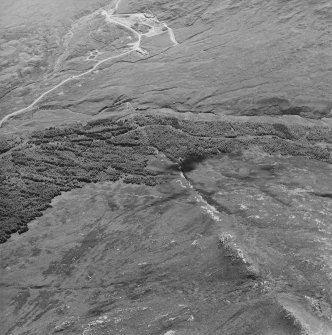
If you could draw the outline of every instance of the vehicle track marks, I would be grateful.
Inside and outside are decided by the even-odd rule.
[[[105,15],[105,19],[110,23],[120,25],[133,33],[138,39],[136,42],[130,43],[131,49],[124,52],[118,55],[106,58],[97,62],[92,68],[80,74],[71,76],[65,79],[50,89],[43,93],[28,106],[5,116],[0,122],[0,128],[11,118],[22,114],[31,109],[46,96],[68,82],[72,80],[78,79],[94,71],[102,64],[108,61],[126,56],[134,51],[138,52],[144,56],[149,55],[147,51],[141,48],[142,37],[144,36],[149,37],[159,35],[167,31],[174,47],[179,44],[176,40],[173,30],[164,22],[158,22],[160,21],[149,14],[141,13],[137,13],[125,15],[116,14],[121,0],[118,0],[113,8],[108,11],[103,8],[99,10],[101,14]],[[141,33],[132,28],[132,19],[135,18],[141,23],[147,25],[152,29],[146,33]]]

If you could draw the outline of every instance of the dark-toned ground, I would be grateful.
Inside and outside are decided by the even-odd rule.
[[[211,117],[204,120],[181,118],[168,114],[157,116],[147,114],[92,122],[86,125],[42,130],[21,139],[3,149],[1,194],[3,226],[3,241],[14,231],[25,232],[28,223],[36,216],[44,215],[29,224],[30,230],[26,233],[12,238],[2,246],[1,268],[4,334],[45,334],[61,332],[67,334],[218,334],[331,334],[331,250],[330,227],[332,187],[331,183],[330,130],[317,122],[309,128],[294,124],[225,120]],[[76,189],[54,198],[61,192]]]
[[[156,116],[148,114],[115,120],[107,119],[90,122],[86,125],[75,125],[71,127],[52,128],[35,132],[25,137],[4,137],[2,141],[1,173],[0,198],[2,223],[0,227],[0,239],[2,243],[13,233],[26,231],[27,224],[49,206],[52,199],[61,193],[91,182],[114,181],[121,179],[125,182],[152,185],[163,183],[170,177],[166,174],[157,172],[148,168],[148,161],[162,152],[175,164],[179,164],[184,172],[191,165],[190,161],[201,160],[213,155],[232,154],[241,154],[245,150],[252,150],[269,154],[277,154],[293,156],[302,156],[331,163],[330,149],[332,140],[330,128],[320,125],[304,126],[281,122],[243,121],[241,118],[237,120],[220,120],[213,118],[205,121],[180,119],[172,115]]]
[[[211,335],[328,335],[332,334],[332,243],[331,94],[332,86],[331,5],[329,1],[251,1],[122,0],[112,15],[116,1],[75,1],[5,0],[0,3],[0,269],[0,333],[6,335],[91,334]],[[150,30],[151,36],[139,35]]]
[[[182,177],[179,171],[170,169],[172,162],[162,156],[150,161],[149,168],[169,175],[168,181],[156,186],[127,185],[122,182],[92,184],[64,194],[54,199],[51,208],[31,224],[29,232],[13,238],[1,246],[1,273],[2,329],[4,334],[257,334],[331,334],[331,265],[328,260],[331,253],[331,229],[330,225],[331,199],[325,196],[331,189],[331,169],[329,164],[301,158],[284,158],[248,151],[243,155],[227,155],[199,163]]]

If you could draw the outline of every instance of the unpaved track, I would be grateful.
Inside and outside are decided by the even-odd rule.
[[[4,117],[0,122],[0,128],[7,121],[11,118],[18,115],[22,114],[27,111],[34,106],[40,101],[47,95],[53,91],[60,87],[64,84],[74,79],[77,79],[87,74],[92,72],[97,69],[97,67],[103,63],[112,59],[118,58],[130,53],[135,50],[132,49],[121,54],[107,58],[97,63],[89,70],[78,75],[75,75],[68,78],[64,80],[41,95],[34,101],[28,106],[22,109],[12,113]]]
[[[47,91],[43,93],[30,104],[26,107],[5,116],[0,122],[0,128],[11,118],[18,115],[22,114],[30,109],[43,99],[47,95],[71,80],[77,79],[95,71],[100,65],[104,63],[113,59],[119,58],[129,54],[134,51],[135,51],[145,56],[148,53],[140,47],[143,36],[153,36],[161,34],[154,27],[150,25],[153,30],[152,33],[140,33],[135,30],[131,28],[131,23],[129,19],[127,24],[122,21],[125,19],[120,20],[116,20],[117,16],[116,12],[118,9],[121,0],[118,0],[115,5],[114,8],[107,12],[107,11],[101,8],[101,12],[109,23],[120,25],[129,30],[136,35],[138,39],[137,42],[133,43],[131,49],[118,55],[106,58],[102,60],[97,62],[92,68],[78,75],[74,75],[67,78]],[[174,46],[179,44],[178,43],[175,38],[173,30],[167,26],[167,24],[163,22],[162,24],[167,30],[171,40]],[[146,15],[143,13],[130,14],[130,16],[136,16],[140,17]]]

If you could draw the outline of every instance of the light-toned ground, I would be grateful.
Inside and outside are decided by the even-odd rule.
[[[7,335],[77,334],[88,335],[121,334],[180,335],[188,334],[267,335],[332,335],[331,249],[332,177],[331,167],[332,15],[330,1],[214,0],[163,0],[79,1],[3,0],[0,5],[0,133],[0,212],[6,225],[1,226],[0,251],[0,331]],[[52,208],[45,209],[58,189],[71,190],[53,199]],[[24,213],[42,216],[29,223],[25,222]],[[98,180],[119,180],[115,182],[86,183]],[[75,125],[94,120],[94,126]],[[69,128],[56,128],[65,123]]]
[[[273,115],[296,114],[304,117],[330,119],[331,103],[331,51],[330,34],[331,26],[329,1],[319,3],[295,1],[284,3],[269,1],[258,1],[239,4],[235,1],[225,2],[210,1],[206,2],[196,1],[189,6],[185,2],[156,0],[151,2],[124,1],[119,3],[119,13],[151,13],[174,30],[168,30],[170,39],[174,36],[180,44],[174,49],[163,34],[142,40],[141,49],[146,50],[141,54],[134,54],[120,61],[104,63],[95,76],[82,78],[81,83],[88,90],[72,91],[68,90],[49,95],[35,107],[45,111],[51,107],[66,110],[68,105],[79,105],[83,113],[101,109],[99,102],[93,108],[92,95],[114,104],[123,97],[132,101],[133,107],[139,110],[155,109],[167,107],[179,112],[211,112],[219,114]],[[4,97],[0,100],[2,117],[28,106],[44,92],[49,90],[68,76],[76,73],[60,73],[58,77],[45,79],[44,75],[52,72],[53,67],[63,50],[64,37],[70,29],[71,25],[102,7],[113,9],[110,4],[103,3],[91,9],[84,5],[84,13],[77,8],[78,14],[63,29],[57,38],[50,38],[55,44],[49,59],[34,69],[40,69],[34,74],[21,76],[15,69],[4,65]],[[11,53],[18,45],[4,47],[4,52]],[[83,62],[80,66],[91,66]],[[54,17],[59,14],[54,10]],[[8,35],[14,40],[15,35]],[[4,61],[10,60],[6,55]],[[14,15],[14,10],[8,14]]]
[[[265,334],[299,334],[322,335],[331,334],[331,307],[329,301],[331,294],[328,284],[332,271],[329,261],[331,254],[330,199],[316,196],[331,191],[331,169],[329,165],[299,160],[254,155],[248,151],[245,157],[225,157],[220,160],[210,160],[196,166],[195,170],[185,173],[187,178],[175,171],[171,182],[155,187],[126,185],[121,182],[88,185],[82,189],[69,192],[55,199],[43,217],[31,223],[29,232],[13,238],[1,247],[1,321],[4,334],[53,334],[60,332],[66,334],[166,334],[171,331],[175,334],[248,334],[245,327],[250,327],[250,334],[257,334],[263,329]],[[170,163],[166,158],[151,161],[150,167],[160,171]]]
[[[55,65],[54,70],[55,72],[67,70],[64,64],[69,58],[72,68],[77,67],[76,62],[86,61],[90,63],[87,70],[76,75],[72,75],[63,80],[44,92],[35,99],[32,103],[25,107],[7,115],[0,120],[0,127],[13,117],[23,114],[34,107],[51,93],[57,90],[67,83],[82,78],[88,74],[93,73],[103,64],[112,60],[124,57],[134,51],[144,56],[149,55],[147,51],[141,48],[142,38],[157,36],[166,32],[169,34],[169,37],[174,46],[178,45],[172,29],[168,27],[166,23],[159,22],[157,18],[144,13],[121,15],[117,15],[117,10],[120,0],[107,9],[101,8],[85,17],[74,24],[65,38],[65,48]],[[101,38],[106,38],[101,45],[102,50],[96,58],[96,63],[91,65],[90,58],[93,45],[89,45],[89,40],[94,32],[96,36],[92,39]],[[127,35],[121,38],[121,36],[116,37],[116,31],[120,27],[124,28]],[[147,31],[142,32],[134,26],[139,25],[145,26]],[[121,44],[113,46],[114,40],[120,38]],[[99,30],[103,28],[106,24],[106,30],[102,36]],[[114,52],[107,51],[112,45]],[[125,41],[128,45],[122,45]],[[95,26],[94,30],[90,26]],[[79,45],[83,43],[84,47]],[[73,63],[72,58],[75,59]]]

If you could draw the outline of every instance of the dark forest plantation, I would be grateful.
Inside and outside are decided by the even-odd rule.
[[[332,7],[330,1],[232,0],[1,0],[0,8],[0,334],[9,335],[107,335],[332,335]]]

